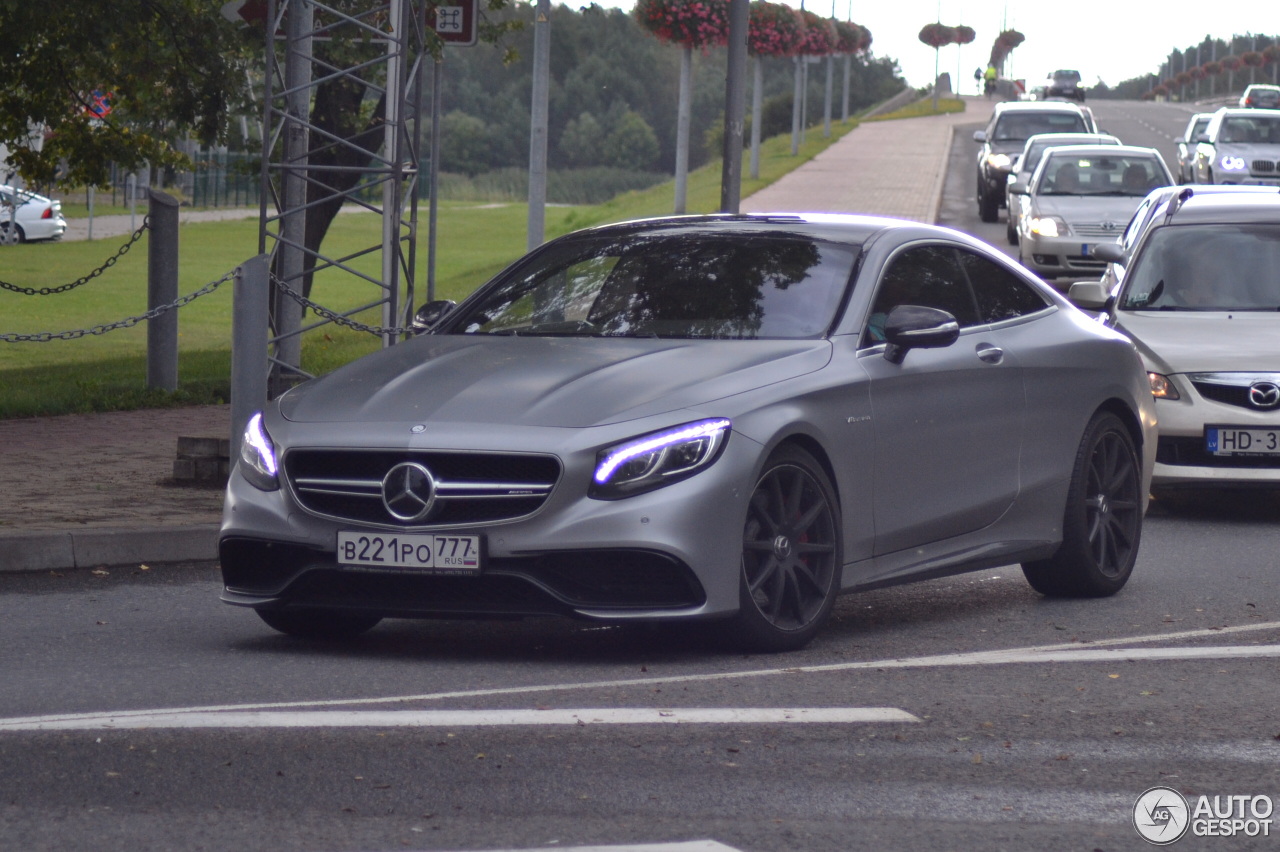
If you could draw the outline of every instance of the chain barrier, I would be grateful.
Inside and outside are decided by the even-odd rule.
[[[223,284],[235,278],[239,270],[233,269],[222,277],[187,295],[180,297],[173,302],[153,308],[141,315],[127,318],[113,323],[99,325],[86,329],[57,332],[43,332],[32,334],[0,333],[0,342],[8,343],[21,342],[49,342],[55,340],[70,340],[92,335],[100,335],[113,330],[132,327],[142,322],[153,319],[169,311],[185,306],[196,299],[215,291]]]
[[[286,295],[303,306],[310,309],[318,315],[338,325],[380,336],[389,335],[399,336],[413,333],[415,329],[408,327],[390,327],[370,326],[337,313],[314,302],[291,288],[282,280],[272,273],[270,277],[272,283]]]
[[[150,227],[149,216],[144,216],[142,224],[120,248],[114,255],[109,258],[98,268],[70,283],[54,287],[46,287],[38,288],[24,287],[0,280],[0,289],[26,295],[51,295],[66,292],[87,283],[103,274],[107,270],[116,264],[138,241],[146,230]]]

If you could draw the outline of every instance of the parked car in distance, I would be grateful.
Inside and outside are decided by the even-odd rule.
[[[1099,243],[1114,243],[1148,193],[1155,187],[1173,185],[1173,177],[1160,154],[1151,147],[1093,145],[1048,148],[1029,183],[1013,182],[1009,191],[1019,194],[1018,246],[1021,263],[1046,278],[1098,277],[1106,264],[1091,251]]]
[[[11,226],[18,242],[44,241],[61,239],[66,230],[67,224],[62,214],[60,201],[50,199],[27,190],[0,185],[0,238],[9,237]]]
[[[1190,187],[1174,197],[1140,237],[1117,295],[1111,296],[1097,283],[1073,285],[1069,296],[1082,307],[1104,310],[1103,321],[1133,338],[1145,362],[1158,416],[1159,444],[1153,486],[1157,495],[1182,488],[1257,486],[1280,489],[1280,275],[1280,192],[1202,193]]]
[[[1025,144],[1021,153],[1015,157],[1007,187],[1018,181],[1025,183],[1029,181],[1045,150],[1052,147],[1077,144],[1092,144],[1115,145],[1122,144],[1116,136],[1101,134],[1062,133],[1060,134],[1038,134],[1029,138]],[[1017,245],[1017,222],[1019,214],[1018,203],[1021,195],[1006,191],[1007,223],[1006,236],[1010,245]]]
[[[1246,88],[1239,101],[1239,106],[1243,108],[1260,108],[1275,109],[1280,108],[1280,86],[1265,84],[1251,84]]]
[[[1196,137],[1195,184],[1259,184],[1280,186],[1280,110],[1222,108],[1215,112],[1204,132]]]
[[[1175,140],[1177,147],[1176,181],[1180,184],[1195,183],[1196,139],[1203,134],[1213,114],[1209,113],[1197,113],[1192,115],[1182,136]]]
[[[1098,133],[1092,114],[1071,103],[1047,101],[998,102],[985,129],[974,133],[974,139],[980,146],[977,162],[976,197],[980,219],[989,223],[997,221],[1000,207],[1006,203],[1007,179],[1012,169],[1013,159],[1022,149],[1027,139],[1034,135],[1048,133]]]
[[[1171,203],[1179,203],[1195,195],[1245,193],[1267,193],[1280,197],[1280,191],[1275,187],[1215,184],[1193,186],[1166,186],[1152,191],[1141,203],[1123,232],[1118,242],[1113,244],[1101,243],[1094,248],[1094,256],[1107,262],[1101,280],[1104,293],[1114,294],[1118,285],[1123,281],[1127,264],[1134,248],[1148,227],[1167,212]]]
[[[1127,337],[1082,317],[1063,297],[985,243],[956,231],[907,221],[854,215],[675,216],[566,234],[535,249],[455,307],[433,302],[419,310],[430,330],[291,389],[249,420],[227,490],[219,547],[225,602],[252,608],[273,629],[306,637],[355,635],[386,617],[573,617],[597,622],[708,621],[739,646],[773,651],[800,648],[819,631],[837,594],[1017,562],[1043,595],[1104,596],[1123,588],[1136,559],[1154,449],[1154,404],[1141,362]]]
[[[1078,70],[1061,69],[1051,72],[1048,76],[1045,87],[1045,94],[1047,98],[1059,97],[1081,102],[1085,101],[1085,91],[1081,84],[1081,76]]]

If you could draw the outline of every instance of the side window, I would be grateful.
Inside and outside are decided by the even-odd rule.
[[[962,328],[978,324],[980,320],[969,284],[956,259],[956,250],[950,246],[926,245],[907,249],[891,260],[881,279],[863,340],[863,346],[884,341],[883,330],[888,313],[898,305],[916,305],[942,309],[954,315]]]
[[[958,249],[957,253],[961,265],[967,274],[977,300],[980,320],[986,323],[993,323],[1034,313],[1044,309],[1049,303],[1039,292],[1012,272],[989,260],[966,250]]]

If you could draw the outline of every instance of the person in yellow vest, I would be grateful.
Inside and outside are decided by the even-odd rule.
[[[997,70],[994,64],[989,64],[986,69],[983,75],[984,81],[984,92],[989,99],[996,89]]]

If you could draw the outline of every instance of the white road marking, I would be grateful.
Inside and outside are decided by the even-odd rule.
[[[120,711],[110,714],[111,719],[121,720],[136,716],[147,716],[332,707],[350,707],[563,692],[641,686],[860,670],[1066,662],[1088,662],[1162,659],[1169,660],[1222,659],[1280,656],[1280,645],[1212,646],[1144,649],[1116,647],[1121,646],[1206,639],[1235,634],[1280,629],[1280,622],[1261,623],[1101,640],[1087,644],[1079,642],[994,651],[729,672],[536,685],[453,691],[412,695],[283,702],[270,702],[183,708]],[[0,730],[30,730],[31,724],[99,719],[108,716],[102,713],[78,713],[0,719]]]
[[[119,716],[111,715],[68,720],[30,720],[21,726],[13,720],[5,721],[4,730],[76,730],[241,728],[411,727],[571,726],[654,724],[850,724],[921,721],[912,714],[893,708],[604,708],[600,709],[395,711],[381,710],[159,712]]]

